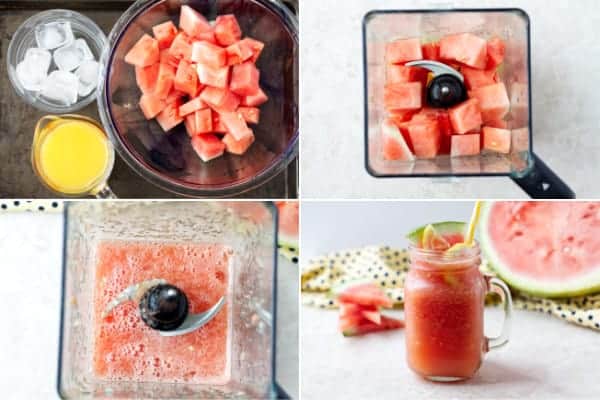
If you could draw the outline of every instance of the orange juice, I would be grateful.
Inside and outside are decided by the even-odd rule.
[[[33,149],[33,160],[34,168],[44,183],[55,191],[68,195],[77,195],[94,194],[101,189],[107,178],[113,163],[114,156],[112,146],[102,129],[93,121],[84,117],[67,116],[63,117],[44,117],[37,126]]]

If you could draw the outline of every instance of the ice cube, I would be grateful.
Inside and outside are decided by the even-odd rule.
[[[94,60],[94,55],[91,50],[86,40],[82,38],[77,38],[74,43],[76,48],[77,48],[81,51],[83,60]]]
[[[31,48],[26,51],[24,59],[18,64],[16,70],[18,78],[21,84],[26,90],[35,91],[39,91],[43,82],[47,76],[52,57],[48,50],[37,48]]]
[[[78,48],[76,44],[73,42],[54,50],[53,57],[55,63],[60,70],[68,71],[72,71],[76,69],[81,63],[84,59],[84,55],[81,49]]]
[[[41,90],[41,95],[47,99],[56,101],[67,106],[74,104],[77,100],[78,96],[78,88],[79,82],[78,78],[74,73],[60,70],[57,70],[50,73],[50,75],[43,82]]]
[[[79,68],[75,72],[79,80],[79,87],[78,92],[81,97],[86,96],[92,92],[96,88],[98,83],[99,69],[99,63],[93,60],[86,60],[88,61],[83,61]]]
[[[52,50],[70,43],[74,40],[73,32],[69,21],[57,21],[39,25],[35,27],[35,36],[38,47],[45,49]]]

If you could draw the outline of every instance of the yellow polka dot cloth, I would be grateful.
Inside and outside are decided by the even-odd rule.
[[[379,285],[394,302],[394,307],[401,307],[403,303],[403,284],[409,268],[409,259],[408,252],[404,249],[396,249],[385,246],[370,246],[361,248],[335,252],[308,261],[301,269],[301,280],[302,300],[303,304],[326,309],[337,308],[338,304],[333,295],[331,289],[337,285],[357,280],[369,280]],[[600,293],[593,295],[562,299],[549,299],[536,297],[513,291],[513,306],[518,309],[542,312],[575,324],[600,331]],[[482,272],[490,273],[484,262]],[[496,298],[490,297],[487,302],[495,303]]]

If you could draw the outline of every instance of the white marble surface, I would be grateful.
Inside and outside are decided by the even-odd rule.
[[[361,24],[364,14],[372,9],[427,8],[432,4],[452,4],[458,7],[521,7],[529,13],[532,23],[533,104],[534,146],[536,153],[583,198],[600,197],[600,182],[597,178],[597,170],[600,159],[600,89],[600,47],[598,43],[598,27],[600,23],[600,3],[596,0],[467,0],[442,1],[409,0],[310,0],[301,2],[301,124],[302,136],[301,191],[304,198],[518,198],[525,195],[509,178],[463,178],[457,181],[426,179],[376,179],[367,174],[364,165],[362,41]]]
[[[0,392],[3,400],[50,400],[59,398],[56,393],[57,356],[60,310],[62,247],[62,214],[22,213],[5,213],[0,211],[0,270],[3,276],[2,297],[0,304]],[[293,398],[298,398],[298,281],[297,266],[280,258],[279,297],[280,324],[278,331],[278,378],[280,383]]]
[[[597,362],[600,358],[600,333],[573,325],[540,313],[516,311],[513,316],[511,340],[507,346],[488,354],[477,377],[464,383],[454,384],[434,384],[416,377],[408,368],[405,361],[404,331],[368,335],[360,338],[344,338],[337,330],[337,312],[301,307],[301,391],[303,400],[324,399],[362,400],[507,399],[600,399],[600,383]],[[468,220],[473,202],[429,202],[417,201],[395,202],[320,202],[304,201],[301,210],[301,248],[303,260],[332,251],[374,244],[387,244],[391,246],[406,246],[404,235],[411,229],[428,222],[446,220]],[[498,333],[502,318],[500,309],[488,308],[486,312],[486,331],[490,336]]]

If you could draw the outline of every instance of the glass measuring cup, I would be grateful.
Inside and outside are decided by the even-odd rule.
[[[36,125],[32,147],[32,165],[35,173],[43,184],[56,193],[69,197],[75,197],[94,196],[100,198],[112,198],[116,197],[109,187],[107,183],[114,164],[114,151],[113,146],[100,125],[92,119],[84,116],[76,115],[48,115],[41,118]]]

